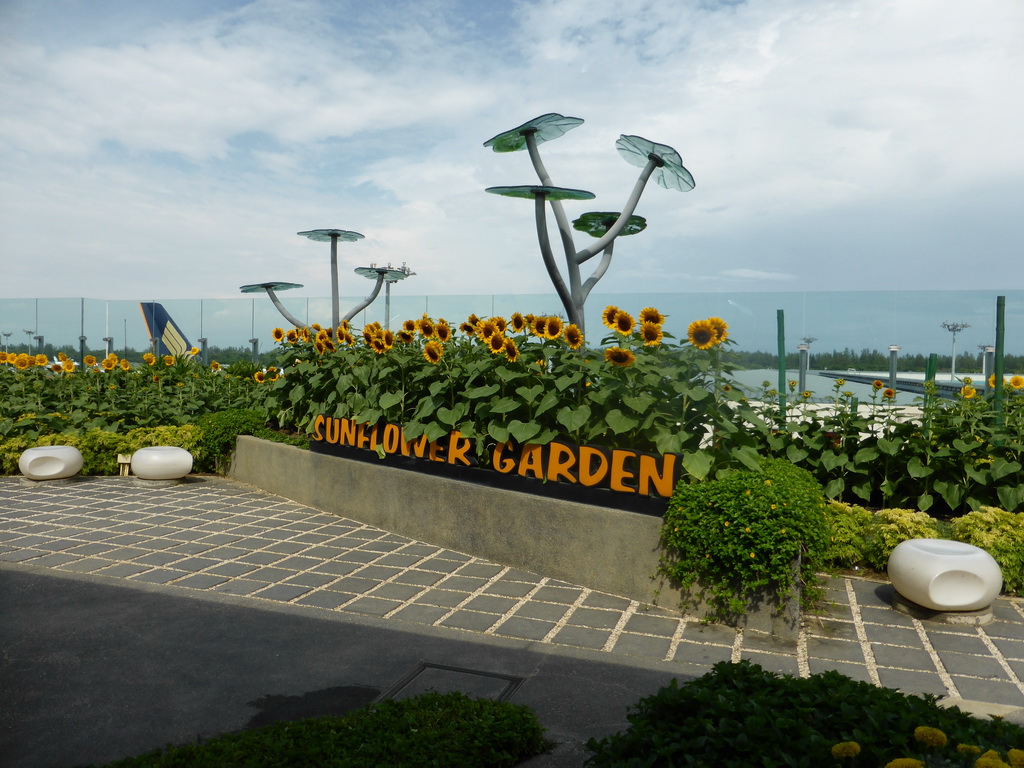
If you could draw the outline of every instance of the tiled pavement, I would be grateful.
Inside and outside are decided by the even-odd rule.
[[[749,659],[770,670],[804,676],[829,669],[886,687],[1008,707],[1024,707],[1024,603],[1001,598],[994,608],[997,620],[986,627],[960,627],[925,623],[892,611],[887,602],[890,586],[861,579],[838,578],[828,581],[828,615],[808,618],[795,645],[717,625],[706,625],[683,614],[559,581],[418,541],[303,506],[223,478],[195,477],[175,486],[143,485],[130,478],[84,478],[69,482],[37,484],[20,478],[0,478],[0,569],[49,569],[166,586],[173,590],[229,593],[254,601],[273,601],[607,653],[675,663],[681,675],[703,675],[716,661]]]

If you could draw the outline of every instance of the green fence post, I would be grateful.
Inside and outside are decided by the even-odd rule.
[[[1002,428],[1004,416],[1003,407],[1003,400],[1004,396],[1003,385],[1004,368],[1005,296],[998,296],[996,310],[996,336],[994,370],[994,399],[993,406],[995,417],[995,424],[997,428]]]
[[[784,428],[787,423],[787,400],[786,395],[787,389],[785,339],[784,324],[784,311],[780,308],[777,312],[777,322],[778,370],[778,396],[780,416],[780,423]]]

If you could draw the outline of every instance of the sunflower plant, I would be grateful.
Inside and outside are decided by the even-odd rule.
[[[333,330],[313,326],[282,331],[277,363],[283,373],[266,394],[268,409],[282,423],[308,432],[317,415],[349,418],[361,423],[384,421],[401,424],[406,438],[437,439],[453,430],[476,441],[477,455],[484,458],[486,444],[508,442],[541,444],[556,440],[657,453],[684,453],[684,465],[694,476],[705,477],[715,460],[706,456],[744,447],[736,426],[736,411],[756,419],[729,378],[723,348],[728,342],[728,325],[717,317],[692,324],[686,342],[678,343],[664,329],[665,318],[656,308],[644,308],[637,317],[610,305],[601,316],[608,332],[598,345],[588,345],[581,328],[556,315],[521,315],[481,318],[473,314],[457,324],[427,316],[407,321],[395,333],[374,323],[356,332],[345,324]],[[748,447],[739,460],[755,461],[752,449]]]

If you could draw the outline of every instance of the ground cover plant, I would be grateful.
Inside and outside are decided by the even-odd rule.
[[[630,724],[623,732],[588,742],[591,768],[642,766],[649,768],[720,766],[724,768],[836,768],[848,766],[916,768],[927,766],[997,766],[1001,763],[977,763],[978,758],[990,750],[1008,765],[1024,765],[1024,728],[1004,721],[976,719],[954,708],[940,707],[935,696],[914,696],[860,682],[833,671],[798,678],[770,673],[747,661],[717,663],[710,673],[683,685],[674,680],[656,693],[640,700],[627,717]]]
[[[823,596],[816,575],[825,568],[826,543],[830,534],[821,487],[808,472],[782,460],[762,459],[757,470],[737,470],[697,484],[680,482],[669,502],[661,532],[662,549],[661,572],[679,585],[684,595],[699,582],[702,596],[712,610],[711,619],[725,620],[743,614],[751,599],[760,591],[767,591],[780,605],[798,587],[802,606],[808,609]]]
[[[218,737],[202,743],[170,747],[107,764],[107,768],[349,768],[384,766],[391,768],[470,768],[511,766],[550,749],[541,726],[532,711],[525,706],[485,699],[472,699],[459,692],[442,694],[431,692],[398,701],[390,700],[369,705],[340,717],[324,717],[281,723]]]

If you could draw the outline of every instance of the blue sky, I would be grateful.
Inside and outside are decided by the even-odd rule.
[[[566,205],[569,215],[620,208],[637,175],[613,148],[619,134],[635,134],[676,148],[698,183],[688,194],[649,185],[638,208],[649,229],[618,244],[611,270],[595,292],[1017,290],[1024,288],[1020,245],[1024,240],[1024,91],[1024,5],[1016,0],[754,0],[750,2],[575,0],[512,0],[508,2],[295,0],[137,2],[133,0],[0,0],[0,298],[193,299],[236,297],[241,284],[283,279],[307,286],[288,297],[329,295],[328,246],[295,236],[299,230],[330,227],[361,231],[367,239],[341,246],[342,293],[361,296],[370,286],[350,270],[371,263],[408,263],[418,274],[395,289],[416,294],[538,294],[552,291],[539,259],[530,204],[483,193],[487,186],[537,183],[525,153],[496,154],[482,146],[492,136],[549,111],[580,117],[587,122],[541,149],[556,184],[595,192],[595,202]]]

